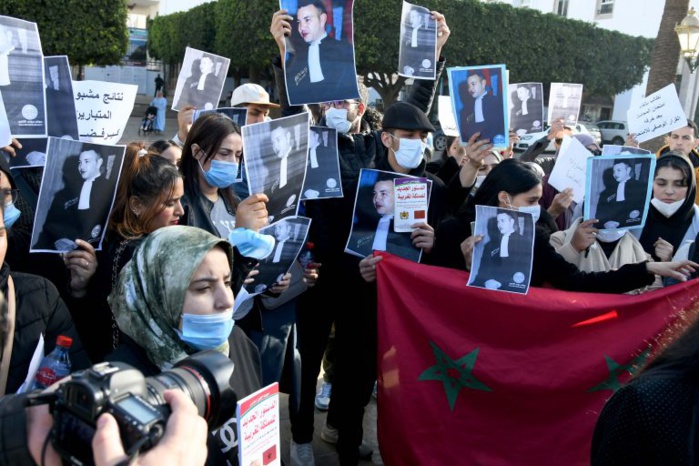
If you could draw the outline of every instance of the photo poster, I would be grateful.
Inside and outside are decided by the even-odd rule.
[[[508,89],[505,79],[505,64],[494,65],[447,68],[451,99],[462,144],[467,144],[471,136],[477,132],[481,133],[478,139],[488,139],[495,147],[507,148],[509,144],[509,117],[506,105]]]
[[[549,177],[548,183],[557,190],[561,192],[568,188],[573,188],[573,200],[579,204],[584,200],[586,187],[587,159],[594,155],[588,150],[575,138],[568,136],[564,136],[553,168]]]
[[[521,83],[509,84],[508,88],[509,92],[509,114],[510,128],[520,137],[526,134],[540,132],[544,131],[544,102],[543,83],[527,82],[529,83]]]
[[[69,138],[79,140],[79,134],[71,71],[67,55],[44,57],[45,71],[45,84],[48,136]]]
[[[588,196],[584,206],[584,218],[600,220],[594,227],[607,230],[621,229],[642,228],[645,224],[649,208],[656,162],[655,156],[651,154],[612,157],[608,155],[588,158],[586,189]],[[620,182],[624,184],[623,190],[624,198],[618,200],[619,186]]]
[[[475,234],[483,237],[481,241],[475,243],[473,253],[471,268],[467,286],[476,287],[521,294],[527,294],[530,284],[533,259],[534,237],[534,221],[531,213],[510,209],[488,206],[476,205]],[[502,240],[507,236],[507,241]]]
[[[275,245],[271,254],[264,259],[260,260],[256,269],[260,272],[254,278],[254,282],[243,286],[249,294],[254,295],[264,292],[282,279],[283,275],[289,271],[306,242],[311,221],[309,217],[297,216],[284,218],[259,230],[261,234],[275,236]]]
[[[247,118],[247,107],[222,107],[210,110],[198,109],[194,111],[193,115],[192,124],[202,115],[210,113],[219,113],[223,114],[227,116],[241,128],[246,124]]]
[[[602,148],[601,156],[607,156],[630,155],[650,155],[651,151],[637,147],[629,146],[624,146],[608,144],[605,144]]]
[[[309,133],[309,153],[304,183],[302,191],[301,200],[340,198],[344,196],[340,170],[338,146],[337,141],[337,129],[320,126],[311,126]]]
[[[281,425],[279,387],[277,381],[237,401],[236,409],[238,448],[238,464],[248,466],[281,466],[280,435]]]
[[[396,178],[407,178],[405,174],[401,174],[372,169],[361,169],[358,186],[355,198],[351,231],[345,247],[345,252],[363,258],[372,254],[374,250],[381,250],[418,263],[422,255],[422,250],[413,246],[410,232],[402,233],[394,232],[394,183]]]
[[[401,14],[398,74],[407,78],[436,80],[437,49],[437,23],[432,17],[430,9],[403,1]]]
[[[48,137],[46,160],[39,193],[30,246],[30,252],[44,252],[61,253],[77,249],[75,239],[82,239],[89,243],[97,250],[101,250],[109,217],[113,206],[125,154],[125,146],[117,145],[103,145],[53,137]]]
[[[438,119],[443,133],[447,136],[459,137],[459,133],[454,112],[453,110],[452,101],[450,96],[438,96]]]
[[[548,106],[548,125],[550,126],[553,121],[563,120],[565,125],[573,127],[577,124],[582,101],[583,85],[575,83],[566,83],[552,82],[550,86],[550,92]]]
[[[672,83],[644,98],[635,106],[631,106],[627,112],[627,119],[630,133],[635,134],[635,139],[640,143],[668,133],[676,129],[687,126],[687,119],[679,99],[675,85]]]
[[[268,197],[267,208],[270,224],[284,217],[297,215],[300,197],[306,174],[310,125],[310,112],[303,112],[299,114],[245,126],[242,127],[243,147],[246,175],[250,193],[265,193]]]
[[[2,95],[2,91],[0,91],[0,147],[4,147],[11,144],[12,140],[12,136],[10,128],[10,125],[6,111],[5,112],[4,101]]]
[[[23,140],[21,149],[15,149],[15,157],[9,157],[10,170],[22,168],[37,167],[42,167],[45,165],[47,149],[48,138],[32,138]]]
[[[394,181],[394,231],[400,233],[411,232],[415,229],[411,226],[416,223],[427,222],[427,214],[430,189],[431,185],[426,178],[396,178]]]
[[[178,78],[173,99],[172,110],[177,111],[187,105],[192,105],[198,109],[212,110],[218,107],[230,63],[230,59],[222,56],[189,47],[186,47],[183,63]]]
[[[79,141],[97,144],[116,144],[122,139],[124,131],[133,110],[138,89],[138,85],[115,83],[93,80],[73,81],[73,88],[78,125]]]
[[[316,5],[308,5],[298,8],[298,0],[279,0],[280,7],[293,17],[291,32],[285,39],[284,73],[287,96],[290,105],[297,105],[321,103],[337,100],[358,100],[360,97],[358,89],[354,45],[353,0],[339,2],[334,0],[319,0],[324,11],[318,12]],[[318,44],[318,61],[309,67],[310,45],[324,36],[326,37]],[[313,17],[319,18],[322,28],[311,28]]]
[[[6,16],[0,16],[0,90],[12,137],[19,139],[47,136],[46,100],[44,90],[44,59],[37,24],[32,22]]]

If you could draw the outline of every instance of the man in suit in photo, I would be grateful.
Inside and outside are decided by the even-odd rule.
[[[520,136],[527,133],[534,132],[539,132],[543,130],[543,110],[541,99],[535,99],[529,86],[525,85],[517,86],[513,100],[514,105],[511,113],[510,126]]]
[[[460,115],[461,136],[463,140],[468,140],[475,132],[480,132],[480,139],[488,139],[492,144],[505,143],[504,111],[502,98],[494,96],[482,71],[478,69],[470,71],[466,82],[459,84],[459,91],[463,106]]]
[[[267,193],[269,198],[267,208],[270,218],[270,222],[277,221],[284,217],[296,215],[299,197],[303,181],[304,171],[294,170],[299,154],[295,153],[291,128],[278,126],[271,131],[271,138],[273,150],[279,162],[278,164],[272,164],[269,175],[274,181]]]
[[[64,188],[56,193],[52,202],[40,235],[33,248],[65,251],[69,251],[76,248],[75,239],[82,239],[94,245],[98,244],[101,239],[114,194],[114,183],[106,179],[103,173],[104,160],[97,151],[90,149],[80,153],[78,159],[78,170],[82,182],[78,184],[67,182]],[[65,180],[71,181],[71,176],[64,176]]]
[[[613,164],[612,171],[613,182],[611,179],[606,185],[606,189],[600,193],[596,218],[599,219],[598,228],[610,229],[640,226],[647,194],[647,186],[636,179],[632,159],[616,159]]]
[[[436,51],[436,31],[428,28],[428,18],[416,8],[412,8],[409,13],[407,22],[404,26],[399,68],[402,74],[407,76],[426,77],[432,77],[435,71]]]
[[[364,256],[370,255],[374,250],[385,251],[416,262],[420,259],[420,250],[413,246],[410,233],[399,233],[394,231],[394,178],[389,175],[380,174],[374,185],[372,193],[372,203],[376,215],[360,224],[355,225],[355,229],[368,233],[354,238],[350,245],[350,249]]]
[[[329,36],[326,29],[328,16],[324,2],[320,0],[299,0],[297,12],[298,31],[303,43],[291,47],[287,39],[287,58],[285,64],[287,90],[291,104],[316,103],[344,99],[358,99],[353,48],[348,42]]]
[[[499,210],[495,218],[496,231],[489,232],[490,240],[485,246],[473,285],[486,288],[517,292],[526,292],[526,277],[530,272],[530,259],[532,252],[532,244],[526,240],[519,230],[517,214],[513,211]]]

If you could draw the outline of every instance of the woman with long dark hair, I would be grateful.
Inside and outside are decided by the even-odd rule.
[[[482,205],[515,209],[532,213],[536,224],[534,246],[531,286],[541,286],[545,284],[564,290],[610,293],[621,293],[651,284],[654,280],[655,274],[674,277],[683,281],[694,267],[699,267],[696,263],[688,261],[668,262],[642,262],[624,265],[616,271],[583,273],[557,253],[549,243],[549,236],[545,226],[551,219],[538,203],[542,193],[541,177],[525,163],[512,159],[503,161],[492,170],[474,196],[468,200],[457,216],[441,223],[437,229],[435,245],[430,263],[465,270],[469,268],[475,243],[482,241],[482,236],[472,236],[470,223],[475,220],[475,205]]]

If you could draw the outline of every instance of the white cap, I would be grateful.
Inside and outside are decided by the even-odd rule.
[[[247,83],[237,87],[233,92],[231,99],[231,106],[238,106],[250,104],[253,104],[265,106],[272,108],[279,108],[279,104],[271,103],[269,99],[269,94],[259,85],[251,83]]]

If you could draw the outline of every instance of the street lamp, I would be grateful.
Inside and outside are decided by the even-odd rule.
[[[689,11],[687,16],[682,20],[680,24],[675,27],[675,32],[677,33],[681,48],[681,52],[687,63],[692,74],[699,64],[698,56],[699,52],[697,49],[699,45],[699,19],[695,16],[696,10],[692,7]]]

